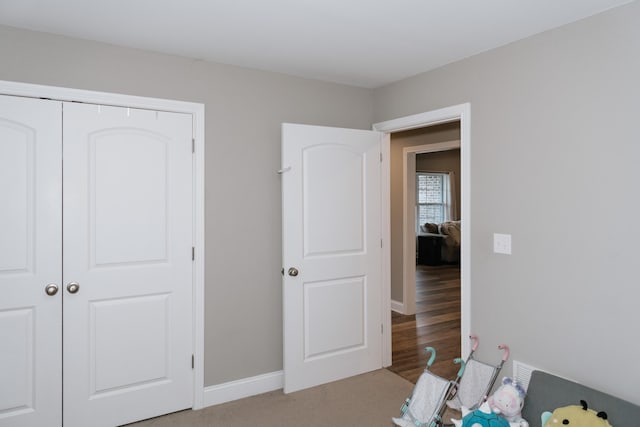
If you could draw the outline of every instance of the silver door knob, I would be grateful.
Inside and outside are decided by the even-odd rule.
[[[299,272],[296,268],[292,267],[288,269],[288,272],[289,276],[296,277],[299,273]]]
[[[80,287],[78,283],[76,282],[71,282],[67,284],[67,291],[72,294],[73,294],[77,293]]]
[[[45,287],[45,291],[47,295],[51,296],[55,296],[59,289],[57,285],[52,283],[50,284],[49,284]]]

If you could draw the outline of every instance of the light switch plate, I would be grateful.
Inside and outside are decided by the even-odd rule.
[[[494,253],[507,254],[511,254],[511,234],[502,234],[494,233]]]

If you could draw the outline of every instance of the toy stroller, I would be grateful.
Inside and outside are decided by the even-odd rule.
[[[503,351],[502,358],[498,365],[494,366],[480,361],[474,358],[474,353],[478,346],[478,340],[477,336],[471,335],[472,347],[471,351],[465,363],[465,371],[457,386],[457,391],[454,397],[447,401],[447,406],[453,409],[460,411],[462,407],[472,411],[478,408],[487,398],[504,364],[509,357],[510,352],[509,347],[503,344],[497,347]]]
[[[431,347],[426,347],[425,350],[431,354],[424,371],[419,378],[413,391],[411,396],[406,399],[401,409],[401,414],[399,418],[392,418],[395,425],[405,427],[413,426],[418,427],[434,427],[442,425],[442,416],[446,408],[445,402],[452,397],[455,392],[456,383],[462,377],[465,367],[465,362],[459,358],[455,359],[454,363],[461,364],[455,381],[446,380],[428,371],[435,359],[436,355],[435,349]]]
[[[458,410],[463,406],[471,410],[477,409],[486,399],[502,367],[509,356],[509,348],[505,345],[499,345],[498,348],[504,351],[502,359],[496,367],[476,360],[473,356],[478,346],[478,337],[471,335],[472,349],[466,361],[458,358],[453,361],[461,366],[454,381],[450,381],[435,375],[428,370],[435,359],[435,350],[431,347],[427,347],[426,351],[431,353],[426,369],[420,377],[410,397],[406,399],[401,409],[401,417],[392,419],[395,425],[406,427],[410,426],[423,427],[441,427],[447,425],[442,419],[447,407]]]

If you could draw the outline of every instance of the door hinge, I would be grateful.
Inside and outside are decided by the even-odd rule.
[[[384,161],[383,160],[383,156],[381,152],[380,153],[380,162]]]
[[[192,138],[192,153],[195,153],[195,138]]]
[[[383,331],[383,324],[381,324],[381,334],[385,333]]]
[[[192,254],[191,252],[192,257],[192,261],[196,260],[195,259],[195,247],[192,247]]]
[[[383,248],[383,239],[381,239],[380,242],[381,246],[379,247]]]
[[[192,353],[191,362],[191,366],[193,370],[195,367],[195,358],[193,354]]]

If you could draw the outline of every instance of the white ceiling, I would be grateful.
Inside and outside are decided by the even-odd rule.
[[[18,0],[0,0],[0,24],[200,59],[364,87],[375,88],[606,10],[632,1],[630,0]]]

